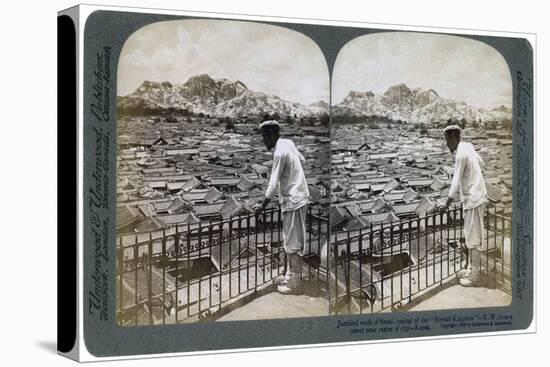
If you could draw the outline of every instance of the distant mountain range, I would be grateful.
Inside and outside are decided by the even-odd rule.
[[[277,112],[280,116],[307,116],[318,115],[329,112],[329,105],[324,100],[308,105],[284,100],[277,96],[251,90],[242,82],[225,79],[214,79],[205,73],[192,77],[183,84],[177,85],[166,81],[162,82],[145,81],[131,94],[117,98],[118,109],[123,113],[144,114],[170,112],[177,112],[208,115],[218,117],[232,117],[258,115]],[[391,87],[381,96],[369,91],[364,92],[350,91],[342,102],[332,107],[332,115],[365,116],[383,116],[396,121],[400,120],[413,123],[445,122],[450,119],[465,119],[469,121],[500,121],[513,118],[511,108],[503,106],[490,110],[470,106],[464,102],[441,97],[434,89],[410,88],[403,83]]]
[[[400,120],[412,123],[422,123],[445,122],[451,119],[465,119],[470,122],[477,121],[500,121],[512,118],[512,111],[509,107],[501,106],[491,110],[473,107],[463,102],[441,97],[434,89],[426,89],[418,88],[412,89],[403,84],[399,84],[389,88],[382,96],[369,91],[365,92],[350,91],[343,101],[332,108],[332,113],[335,117],[339,115],[372,116],[383,116],[396,121]]]
[[[206,74],[194,76],[183,84],[177,85],[166,81],[162,82],[145,81],[132,93],[123,97],[117,97],[117,105],[120,111],[131,113],[162,111],[187,112],[195,114],[201,113],[218,117],[231,116],[229,117],[255,115],[278,112],[280,116],[295,116],[300,117],[328,113],[329,107],[326,102],[320,101],[307,106],[302,104],[288,101],[276,96],[250,90],[245,84],[239,81],[231,81],[227,79],[214,79]]]

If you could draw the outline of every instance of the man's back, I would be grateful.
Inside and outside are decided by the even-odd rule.
[[[266,193],[266,197],[272,198],[278,186],[279,199],[283,211],[288,211],[297,209],[306,204],[309,197],[309,192],[302,164],[305,160],[303,156],[297,149],[292,140],[288,139],[279,138],[275,147],[273,158],[273,166],[270,181]]]
[[[461,141],[457,147],[455,157],[455,167],[451,186],[449,196],[454,197],[459,196],[464,208],[467,209],[473,208],[486,202],[486,189],[481,166],[483,162],[481,158],[471,143]]]

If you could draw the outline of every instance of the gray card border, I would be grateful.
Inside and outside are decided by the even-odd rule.
[[[513,301],[509,307],[452,310],[343,316],[327,316],[322,317],[249,321],[235,321],[155,326],[120,327],[116,323],[115,311],[116,205],[116,153],[116,79],[118,55],[126,39],[142,26],[160,21],[194,19],[213,19],[239,21],[247,20],[100,10],[92,13],[86,21],[84,32],[83,111],[83,161],[84,173],[83,184],[84,262],[83,277],[84,340],[88,351],[97,357],[126,356],[140,354],[172,353],[270,347],[447,335],[527,329],[533,320],[534,218],[534,177],[533,50],[527,39],[442,33],[482,41],[499,51],[509,65],[513,87],[513,249]],[[350,335],[348,328],[338,326],[340,321],[385,319],[389,320],[446,317],[490,317],[490,314],[513,315],[512,326],[472,327],[443,329],[434,321],[429,330],[361,335]],[[395,30],[262,21],[253,22],[280,26],[301,32],[316,42],[325,56],[330,75],[339,50],[349,41],[359,36],[379,32],[400,31]],[[93,174],[106,171],[106,198],[110,204],[107,210],[92,205],[94,185],[103,184],[95,180]],[[99,311],[92,306],[93,292],[106,292],[107,310],[102,321]],[[92,113],[92,104],[104,106],[105,119]],[[110,70],[110,75],[103,75],[103,82],[98,82],[96,70]],[[104,65],[108,58],[110,66]]]

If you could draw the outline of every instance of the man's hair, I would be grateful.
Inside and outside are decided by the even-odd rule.
[[[460,139],[461,135],[461,130],[459,129],[452,129],[445,131],[445,136],[453,136]]]
[[[280,126],[278,125],[266,125],[261,128],[261,131],[262,135],[279,135],[280,130]]]
[[[270,114],[264,114],[263,119],[262,117],[261,122],[273,120],[276,119]]]
[[[279,135],[280,130],[280,126],[275,124],[276,125],[270,125],[262,126],[260,130],[263,135]],[[276,120],[274,114],[271,114],[267,113],[262,117],[261,122],[272,121]]]

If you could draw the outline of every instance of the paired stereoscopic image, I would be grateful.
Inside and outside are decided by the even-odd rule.
[[[137,30],[125,43],[118,64],[118,176],[117,199],[118,267],[117,312],[119,325],[141,325],[192,322],[204,320],[240,320],[319,316],[327,315],[328,306],[328,224],[330,178],[329,81],[327,64],[317,45],[302,34],[284,28],[254,23],[210,20],[186,20],[155,23]]]
[[[310,37],[286,28],[251,22],[216,20],[185,20],[150,23],[129,36],[120,54],[117,78],[117,324],[127,326],[219,321],[309,317],[345,314],[505,306],[511,303],[512,82],[507,64],[497,51],[481,42],[457,36],[402,32],[374,33],[351,40],[340,50],[331,74],[322,51]]]
[[[481,42],[456,36],[421,33],[394,32],[366,35],[349,42],[339,53],[333,73],[332,90],[330,243],[331,247],[331,313],[339,314],[452,309],[509,305],[511,301],[512,113],[512,82],[508,67],[503,57],[493,48]]]

